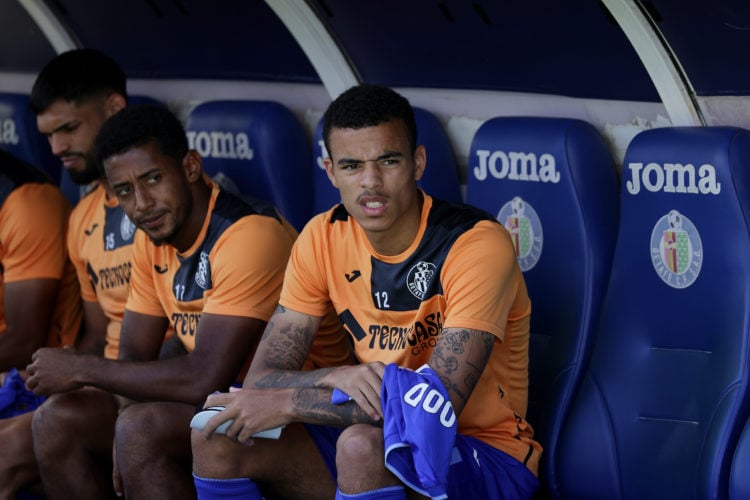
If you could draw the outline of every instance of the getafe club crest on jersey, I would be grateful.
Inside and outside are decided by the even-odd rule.
[[[531,205],[525,202],[522,198],[517,196],[503,206],[498,213],[497,220],[502,223],[509,232],[515,248],[517,258],[522,271],[532,270],[540,258],[543,244],[543,233],[541,223],[537,214]]]
[[[411,268],[407,276],[407,286],[409,290],[414,296],[420,300],[423,300],[436,273],[436,267],[434,264],[427,262],[421,261]]]
[[[136,227],[134,223],[123,213],[123,215],[120,224],[120,232],[121,236],[124,241],[130,241],[133,237]]]
[[[654,267],[660,278],[668,285],[679,289],[688,287],[696,280],[700,272],[703,257],[702,244],[698,231],[689,219],[676,210],[672,210],[658,220],[654,227],[651,237],[651,256]]]
[[[208,256],[207,252],[201,252],[200,257],[198,268],[195,275],[195,282],[204,290],[208,287],[210,270]]]

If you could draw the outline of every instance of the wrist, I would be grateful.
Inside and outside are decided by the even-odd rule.
[[[99,356],[84,354],[77,354],[73,356],[71,361],[73,373],[73,381],[82,386],[91,385],[95,385],[95,374],[99,372],[99,366],[100,362],[103,358]]]

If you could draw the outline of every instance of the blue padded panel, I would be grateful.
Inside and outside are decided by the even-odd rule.
[[[417,126],[417,142],[425,146],[427,159],[425,172],[419,184],[428,194],[449,202],[459,203],[463,201],[460,190],[460,182],[455,154],[448,137],[440,122],[434,114],[421,108],[414,108],[415,119]]]
[[[42,169],[49,174],[55,183],[59,183],[62,169],[60,161],[53,156],[47,139],[37,131],[36,117],[30,109],[28,95],[12,93],[0,93],[0,148],[4,149],[15,156],[28,162]]]
[[[418,184],[430,195],[448,201],[458,203],[462,201],[459,173],[454,152],[447,135],[439,121],[431,112],[421,108],[414,108],[418,134],[417,139],[418,143],[424,145],[427,153],[427,165],[424,175]],[[340,202],[338,190],[332,185],[327,176],[323,164],[323,158],[327,156],[322,135],[322,118],[318,123],[316,128],[313,146],[314,168],[314,197],[313,210],[315,214],[321,212]]]
[[[557,481],[555,493],[568,498],[726,498],[732,451],[748,413],[748,355],[750,275],[750,168],[750,131],[734,127],[650,129],[635,136],[626,152],[621,193],[621,217],[611,276],[589,367],[569,413],[554,461]]]
[[[564,416],[583,373],[592,341],[592,336],[607,282],[614,248],[618,215],[618,178],[615,164],[602,137],[593,126],[580,120],[557,118],[501,117],[486,121],[476,132],[470,149],[467,191],[467,202],[490,212],[511,231],[532,303],[531,327],[529,403],[527,417],[544,449],[539,474],[543,484],[550,469],[547,458],[555,447]],[[527,159],[527,175],[521,175],[519,159]]]
[[[745,500],[750,498],[750,466],[750,420],[745,426],[737,445],[732,463],[730,475],[729,496],[729,500]]]
[[[326,173],[323,159],[329,156],[324,144],[322,131],[323,127],[323,120],[321,119],[317,124],[313,140],[313,186],[314,190],[313,197],[313,213],[315,214],[326,211],[334,205],[342,202],[338,191],[331,183]]]
[[[309,169],[311,153],[307,137],[302,126],[288,108],[276,102],[266,101],[208,101],[191,110],[186,127],[191,147],[197,149],[203,158],[204,170],[212,176],[222,173],[234,183],[241,193],[264,199],[275,205],[291,224],[300,230],[311,216],[312,200],[312,174]]]

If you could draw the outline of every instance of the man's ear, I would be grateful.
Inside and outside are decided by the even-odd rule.
[[[125,97],[118,93],[113,92],[107,96],[104,106],[105,112],[106,117],[108,118],[127,106],[127,102]]]
[[[333,164],[330,157],[323,157],[323,163],[328,177],[333,186],[338,189],[339,187],[334,176],[333,171]]]
[[[201,179],[203,174],[202,165],[202,160],[200,154],[195,150],[190,149],[182,159],[182,166],[185,171],[187,179],[191,183]]]
[[[414,176],[416,181],[419,181],[422,177],[424,173],[426,166],[426,150],[423,145],[419,145],[416,149],[414,154],[415,168]]]

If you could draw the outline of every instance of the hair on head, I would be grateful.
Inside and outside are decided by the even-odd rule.
[[[407,128],[412,152],[417,148],[417,128],[413,110],[408,100],[393,90],[385,86],[368,84],[362,84],[350,88],[339,96],[330,104],[323,117],[323,136],[326,147],[330,152],[329,141],[331,129],[336,128],[343,128],[358,129],[378,125],[394,120],[401,120]]]
[[[42,113],[57,100],[62,100],[73,103],[77,106],[92,98],[116,93],[120,94],[127,99],[126,86],[126,76],[121,68],[113,59],[94,49],[85,48],[71,50],[60,54],[47,63],[37,77],[31,91],[30,98],[30,108],[36,114]]]
[[[99,168],[103,170],[103,162],[112,156],[123,153],[133,148],[152,143],[156,144],[161,153],[172,158],[179,164],[188,152],[188,143],[184,127],[177,117],[165,107],[156,105],[145,104],[125,107],[116,113],[103,124],[95,140],[95,150]]]

